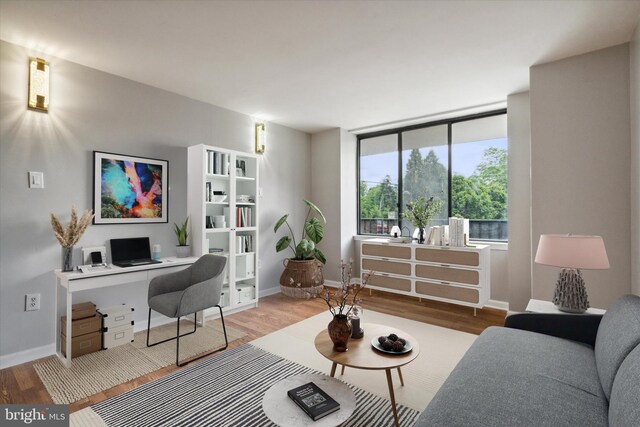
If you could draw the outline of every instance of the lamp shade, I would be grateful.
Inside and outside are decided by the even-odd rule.
[[[393,226],[390,231],[390,235],[394,236],[395,235],[400,236],[401,234],[401,229],[397,226]]]
[[[601,236],[567,235],[543,234],[540,238],[535,260],[536,263],[564,268],[589,269],[608,269],[610,266],[603,240]]]

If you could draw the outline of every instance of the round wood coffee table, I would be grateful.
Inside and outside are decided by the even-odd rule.
[[[409,363],[417,357],[420,351],[419,344],[415,338],[399,329],[383,325],[366,323],[361,326],[364,330],[364,337],[359,339],[350,339],[348,343],[348,350],[344,352],[338,352],[333,349],[333,344],[326,329],[318,333],[315,339],[315,347],[321,354],[332,362],[331,377],[335,375],[337,365],[342,365],[343,373],[345,366],[358,369],[375,370],[385,370],[395,425],[399,426],[391,370],[396,368],[403,387],[404,383],[400,367]],[[385,336],[394,333],[410,342],[413,350],[404,354],[392,354],[384,353],[373,348],[371,344],[372,339],[381,336]]]

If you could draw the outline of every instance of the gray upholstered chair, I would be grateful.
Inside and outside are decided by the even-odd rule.
[[[147,347],[153,346],[176,339],[176,366],[182,366],[227,348],[228,340],[221,306],[219,305],[227,258],[208,254],[201,257],[193,264],[184,270],[155,277],[149,283],[148,294],[149,316],[147,334]],[[211,352],[190,360],[184,363],[180,363],[179,354],[179,338],[195,333],[197,326],[197,312],[212,307],[218,307],[223,328],[225,342],[225,346]],[[177,318],[177,336],[151,344],[149,344],[151,309],[168,317]],[[180,336],[180,317],[190,314],[194,314],[194,330]]]

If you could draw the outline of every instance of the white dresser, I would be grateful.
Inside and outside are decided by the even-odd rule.
[[[361,276],[370,271],[375,272],[370,278],[367,286],[374,289],[479,308],[483,307],[489,298],[490,290],[490,248],[486,245],[476,245],[472,247],[429,246],[424,244],[390,243],[385,239],[360,240],[360,266]]]

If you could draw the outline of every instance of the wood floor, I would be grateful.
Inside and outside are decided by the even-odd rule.
[[[420,301],[416,298],[376,291],[372,291],[370,296],[366,290],[361,295],[366,318],[366,310],[372,310],[474,334],[478,334],[490,326],[502,326],[506,312],[488,308],[476,310],[478,315],[474,317],[472,308],[425,300]],[[246,336],[230,344],[230,349],[310,317],[327,309],[325,302],[319,299],[311,300],[293,299],[279,294],[261,298],[257,308],[225,316],[225,323],[229,326],[244,331]],[[0,370],[0,404],[17,403],[46,404],[53,401],[33,368],[34,361]],[[71,413],[127,391],[179,369],[172,365],[69,405]]]

